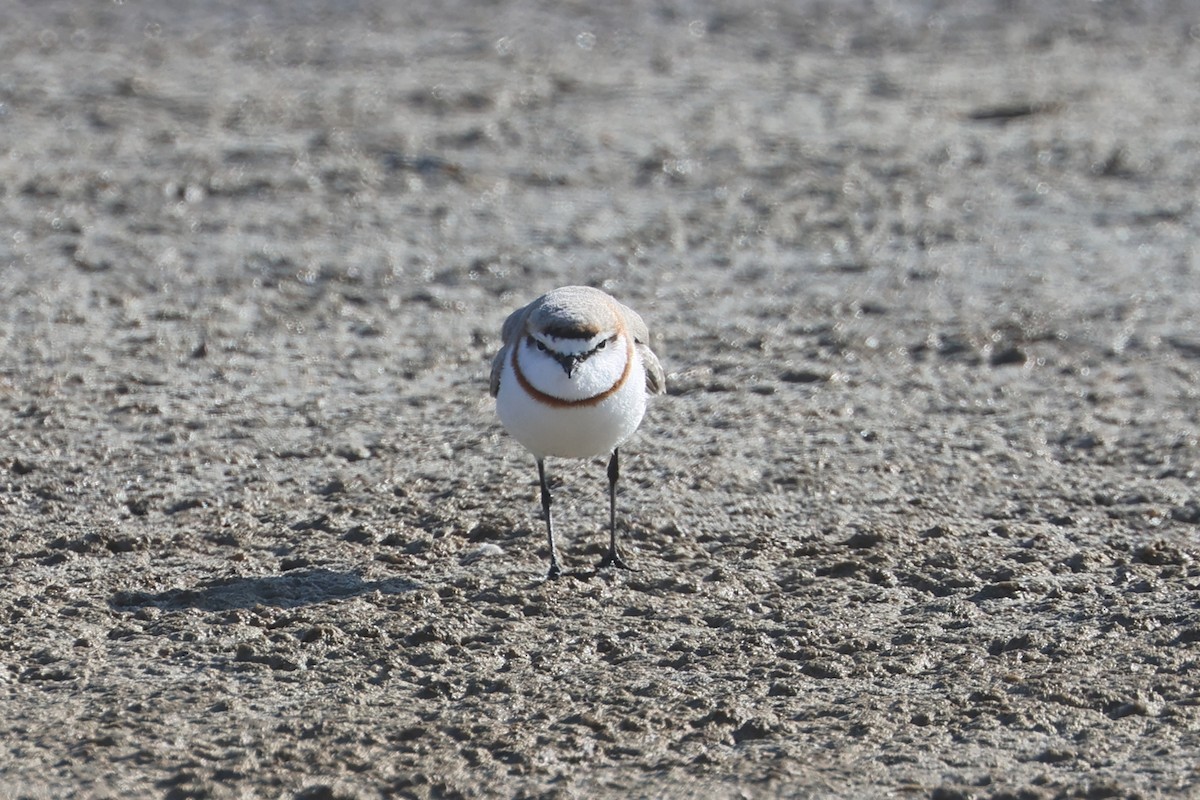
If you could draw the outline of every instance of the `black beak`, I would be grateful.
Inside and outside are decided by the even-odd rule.
[[[577,367],[584,359],[586,355],[556,355],[556,359],[567,374],[568,378],[572,377],[573,373]]]

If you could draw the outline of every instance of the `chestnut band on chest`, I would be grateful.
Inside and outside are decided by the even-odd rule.
[[[541,391],[532,385],[523,373],[519,361],[520,344],[514,343],[512,349],[512,366],[516,379],[523,390],[535,399],[551,407],[560,408],[587,407],[596,405],[617,392],[623,386],[631,371],[633,362],[633,342],[631,337],[626,336],[626,362],[622,373],[611,387],[600,393],[586,398],[571,400],[560,398]]]

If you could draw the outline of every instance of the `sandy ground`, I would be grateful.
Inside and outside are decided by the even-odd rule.
[[[1169,2],[464,3],[305,2],[1,2],[0,11],[0,798],[756,797],[1143,798],[1200,794],[1199,320],[1200,16]],[[574,282],[605,287],[645,316],[671,385],[623,453],[622,527],[638,572],[593,574],[607,525],[603,463],[553,463],[567,579],[548,583],[533,462],[495,422],[485,374],[505,314],[547,289]]]

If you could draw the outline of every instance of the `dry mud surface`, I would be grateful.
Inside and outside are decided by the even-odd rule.
[[[1200,505],[1198,470],[1200,23],[1188,5],[1152,2],[538,3],[235,2],[3,2],[0,60],[0,798],[759,797],[1100,798],[1194,796],[1200,791]],[[592,573],[606,540],[604,463],[554,463],[567,579],[548,583],[533,463],[495,422],[485,376],[505,313],[552,286],[598,284],[643,312],[671,382],[626,453],[620,511],[637,573]]]

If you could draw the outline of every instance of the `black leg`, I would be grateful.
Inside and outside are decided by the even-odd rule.
[[[547,528],[547,532],[550,554],[550,565],[547,579],[558,579],[561,575],[561,570],[558,560],[554,538],[551,511],[552,500],[545,472],[544,460],[540,458],[537,461],[541,494],[541,502]]]
[[[616,506],[616,487],[619,477],[619,461],[618,450],[614,449],[608,465],[607,472],[609,486],[610,506],[610,545],[609,552],[600,563],[599,568],[612,566],[628,570],[634,570],[620,555],[617,547]]]

